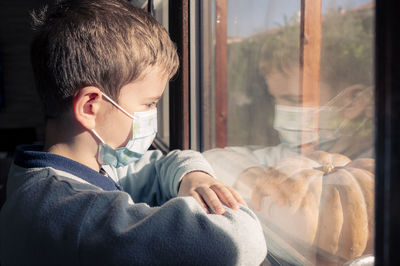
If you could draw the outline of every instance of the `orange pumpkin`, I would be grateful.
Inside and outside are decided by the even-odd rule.
[[[351,161],[347,156],[319,151],[305,156],[281,159],[274,167],[263,168],[251,168],[241,174],[234,186],[240,191],[251,190],[251,199],[254,209],[260,211],[258,215],[276,226],[289,235],[345,260],[348,260],[373,251],[374,205],[374,159],[359,159]]]

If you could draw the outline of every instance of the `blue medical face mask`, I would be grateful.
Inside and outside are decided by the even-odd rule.
[[[321,107],[308,107],[294,106],[276,105],[275,110],[274,129],[278,131],[281,143],[291,148],[299,148],[302,144],[318,142],[320,149],[328,149],[340,136],[340,131],[338,130],[340,122],[340,111],[338,108],[325,106]],[[319,123],[318,127],[313,124],[314,119],[317,114],[319,119]],[[314,135],[317,130],[318,136]]]
[[[140,112],[136,112],[132,115],[125,110],[109,97],[103,93],[103,96],[119,109],[132,119],[132,135],[125,147],[115,149],[107,144],[103,140],[93,128],[92,130],[93,134],[100,140],[97,159],[101,165],[110,165],[114,167],[119,167],[127,165],[140,159],[150,146],[155,138],[157,131],[157,109],[155,108],[148,111]]]

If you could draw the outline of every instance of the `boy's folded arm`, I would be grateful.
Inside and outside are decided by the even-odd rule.
[[[228,209],[224,215],[206,214],[199,204],[191,197],[177,198],[168,202],[161,207],[151,208],[145,204],[135,204],[131,203],[128,195],[124,193],[110,193],[105,199],[103,195],[97,197],[92,203],[81,226],[79,245],[79,252],[83,264],[90,264],[96,261],[111,265],[116,264],[120,265],[139,264],[147,265],[158,264],[235,265],[259,265],[264,259],[266,255],[266,244],[260,225],[255,215],[248,209],[244,207],[237,211]]]
[[[131,195],[135,202],[144,202],[153,206],[162,204],[172,198],[177,196],[178,192],[179,183],[184,175],[193,171],[201,171],[209,174],[215,176],[213,169],[204,157],[198,151],[184,150],[174,150],[165,155],[158,151],[149,151],[137,162],[128,166],[114,169],[115,175],[117,176],[116,181],[122,186],[124,190]]]
[[[214,171],[210,165],[200,152],[189,150],[174,150],[169,153],[161,160],[155,161],[155,167],[157,172],[157,176],[165,194],[165,197],[169,198],[176,197],[178,194],[179,183],[186,174],[193,171],[201,171],[215,177]]]

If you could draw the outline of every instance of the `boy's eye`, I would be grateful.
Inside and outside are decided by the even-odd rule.
[[[145,105],[149,108],[155,108],[157,106],[157,102],[153,102]]]

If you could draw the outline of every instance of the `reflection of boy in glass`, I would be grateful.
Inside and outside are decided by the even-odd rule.
[[[319,126],[310,130],[318,130],[318,141],[310,137],[306,142],[319,141],[318,149],[347,155],[352,159],[363,157],[372,157],[373,140],[372,109],[372,48],[372,15],[355,13],[345,17],[339,15],[330,22],[328,17],[323,23],[322,54],[320,92],[320,107],[313,108],[303,107],[299,93],[299,54],[300,48],[298,43],[299,25],[284,27],[281,31],[265,37],[261,51],[259,69],[275,102],[275,109],[273,126],[279,133],[281,143],[276,146],[255,149],[251,146],[235,147],[211,150],[204,153],[220,177],[227,183],[237,188],[244,198],[251,203],[265,227],[277,233],[271,223],[267,223],[270,214],[274,212],[274,221],[291,226],[280,228],[292,228],[278,235],[284,239],[286,234],[296,236],[305,236],[307,231],[301,223],[302,219],[295,215],[289,216],[284,214],[294,209],[292,205],[280,206],[273,210],[264,200],[266,196],[270,196],[274,193],[278,194],[283,190],[281,184],[277,185],[275,190],[270,189],[271,180],[282,180],[288,178],[285,174],[270,168],[283,158],[299,155],[301,144],[305,144],[303,136],[307,134],[307,124],[301,124],[303,115],[310,116],[317,115],[319,119]],[[301,181],[297,183],[288,181],[289,193],[305,187]],[[304,247],[301,250],[302,256],[313,258],[317,249]],[[286,258],[287,250],[283,251],[271,245],[270,251],[279,257]],[[318,204],[317,208],[324,207],[313,198],[313,203]],[[297,169],[296,165],[291,161],[287,163]],[[307,239],[301,237],[302,243],[307,243]],[[278,205],[284,203],[278,200]],[[302,234],[295,234],[296,230]],[[305,200],[301,204],[307,204]]]
[[[298,154],[301,137],[306,128],[298,122],[298,118],[305,110],[311,116],[316,111],[319,117],[319,149],[344,154],[353,159],[360,157],[372,157],[373,136],[372,101],[372,49],[372,15],[371,10],[364,11],[350,12],[344,15],[330,14],[323,17],[321,69],[320,100],[321,108],[309,109],[303,108],[299,100],[299,24],[287,25],[277,32],[265,35],[260,57],[259,69],[267,84],[270,94],[274,97],[276,105],[274,119],[274,128],[280,133],[281,145],[256,149],[249,147],[232,147],[208,151],[204,153],[216,169],[221,169],[219,174],[226,177],[228,183],[233,181],[241,171],[249,167],[258,166],[269,166],[273,165],[282,158]],[[225,173],[228,165],[229,173]]]
[[[284,71],[274,69],[265,76],[268,83],[269,92],[274,98],[276,103],[273,129],[278,131],[282,145],[286,148],[298,152],[302,144],[307,144],[315,141],[319,144],[318,149],[343,154],[353,158],[358,157],[371,157],[372,137],[372,93],[371,88],[361,84],[350,85],[341,91],[337,92],[334,85],[329,85],[321,81],[320,94],[320,107],[303,106],[299,101],[299,91],[298,87],[299,73],[299,67],[294,64]],[[311,119],[317,117],[319,121],[317,128],[313,128],[308,124],[303,124],[301,119],[305,117]],[[313,130],[317,130],[319,139],[314,139]]]
[[[318,139],[319,145],[318,149],[334,153],[344,154],[352,159],[373,156],[373,121],[372,98],[372,88],[361,84],[350,85],[337,94],[332,87],[321,83],[321,108],[303,108],[298,102],[298,67],[292,66],[287,73],[272,71],[267,77],[269,91],[274,98],[276,104],[274,120],[274,129],[278,131],[281,141],[280,145],[255,149],[251,146],[229,147],[222,149],[216,149],[205,152],[204,154],[224,181],[232,185],[237,176],[244,170],[251,167],[272,166],[282,158],[295,156],[300,153],[300,147],[303,141],[302,134],[307,133],[299,122],[304,111],[312,115],[317,113],[319,117]],[[314,140],[310,138],[310,143]]]
[[[270,94],[274,97],[276,105],[275,112],[274,127],[279,133],[281,142],[291,147],[299,146],[305,135],[307,140],[307,125],[301,125],[301,115],[308,117],[315,115],[319,116],[318,138],[319,149],[341,153],[351,157],[371,157],[372,137],[372,81],[372,38],[373,30],[372,15],[371,10],[351,11],[344,15],[332,11],[324,15],[322,29],[322,41],[320,81],[320,108],[304,108],[299,100],[301,96],[299,90],[299,67],[300,49],[298,37],[300,28],[297,24],[284,26],[281,31],[265,39],[261,52],[259,67],[261,75],[265,78]]]

